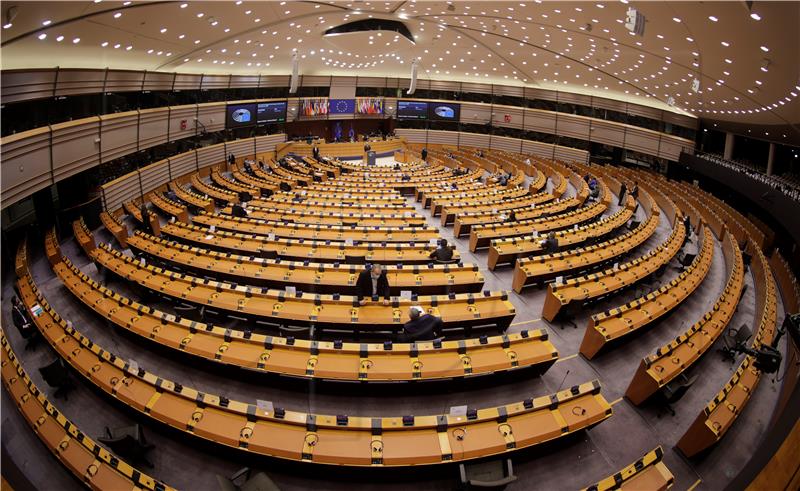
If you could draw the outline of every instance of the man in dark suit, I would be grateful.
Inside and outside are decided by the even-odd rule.
[[[437,249],[430,253],[429,257],[438,261],[448,261],[452,260],[453,256],[453,250],[448,244],[446,239],[443,238],[439,240]]]
[[[366,298],[371,298],[377,296],[384,296],[383,304],[388,306],[390,297],[390,289],[386,273],[380,264],[374,264],[360,273],[356,283],[359,305],[366,305]]]
[[[427,148],[422,148],[421,153],[421,157],[423,161],[427,161],[428,153],[428,152]]]
[[[627,193],[627,188],[624,182],[621,185],[619,195],[618,206],[622,206],[624,202],[626,191]]]
[[[232,216],[240,218],[246,218],[248,215],[247,211],[245,210],[243,206],[237,203],[236,203],[232,205],[232,209],[231,212]]]
[[[442,326],[442,320],[435,316],[425,313],[423,308],[418,306],[411,306],[409,313],[410,320],[404,324],[403,333],[400,340],[402,342],[409,342],[431,340],[441,336]]]
[[[555,232],[550,232],[546,238],[541,243],[545,254],[552,254],[558,251],[559,246],[557,237]]]

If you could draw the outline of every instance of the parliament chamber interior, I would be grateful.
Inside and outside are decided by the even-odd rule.
[[[666,1],[122,1],[1,2],[2,331],[2,490],[434,490],[467,489],[552,490],[800,490],[800,80],[800,2]]]

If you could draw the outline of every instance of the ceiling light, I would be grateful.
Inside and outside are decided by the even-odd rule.
[[[186,35],[182,34],[178,36],[178,39],[183,39],[186,37],[184,36]]]
[[[116,19],[121,17],[122,13],[121,12],[117,12],[112,16]]]
[[[721,45],[725,47],[729,47],[731,45],[727,42],[722,40]]]
[[[202,18],[204,15],[204,13],[200,12],[202,13],[198,13],[197,16],[198,18]]]
[[[729,64],[731,64],[734,62],[731,60],[726,58],[724,61]]]
[[[100,44],[102,45],[100,46],[104,47],[108,46],[109,43],[106,41]]]
[[[59,35],[56,39],[57,42],[59,42],[63,41],[64,37],[63,35]]]
[[[118,44],[116,44],[113,46],[115,50],[116,49],[120,48],[121,45],[117,43]]]
[[[132,50],[132,45],[131,47],[130,45],[126,47],[126,51],[128,51]]]
[[[188,5],[187,3],[184,3],[180,5],[181,10],[182,9],[185,9]]]
[[[46,20],[42,22],[43,27],[44,26],[48,26],[53,21],[49,20]]]
[[[713,22],[717,22],[718,20],[718,18],[712,15],[707,18]]]
[[[679,23],[681,22],[681,19],[676,17],[673,17],[672,21]]]
[[[163,33],[167,32],[167,28],[161,28],[160,31],[163,35]]]
[[[3,29],[7,29],[11,27],[12,27],[13,24],[11,23],[7,23],[3,25]]]
[[[75,38],[72,40],[73,44],[78,44],[80,42],[80,38]]]
[[[758,14],[754,12],[750,15],[751,18],[757,21],[759,21],[761,20],[761,16]]]
[[[47,35],[46,33],[42,33],[38,35],[38,39],[41,40],[42,40],[46,39]]]
[[[768,48],[765,46],[761,46],[760,49],[764,52],[769,52],[769,48]]]

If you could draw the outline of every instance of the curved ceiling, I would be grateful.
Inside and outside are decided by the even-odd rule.
[[[800,136],[800,2],[494,2],[359,1],[301,2],[112,2],[3,2],[2,61],[3,69],[48,67],[137,69],[186,72],[251,74],[289,74],[292,52],[298,52],[302,75],[341,75],[409,77],[411,61],[418,57],[421,78],[524,85],[618,98],[663,107],[672,99],[676,108],[715,121],[777,127]],[[392,31],[323,36],[326,29],[367,17],[403,21],[414,36],[414,44]],[[623,25],[629,7],[637,8],[647,19],[643,37],[632,34]],[[691,82],[700,79],[700,90],[695,94]],[[9,23],[10,7],[16,7],[16,14]]]

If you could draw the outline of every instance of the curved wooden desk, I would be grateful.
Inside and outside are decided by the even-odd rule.
[[[583,491],[613,491],[618,490],[641,491],[664,491],[672,487],[675,478],[663,462],[663,450],[659,445],[640,459],[624,468],[618,472],[584,489]]]
[[[189,272],[202,276],[210,276],[220,280],[233,281],[248,285],[281,288],[293,286],[302,291],[314,293],[335,293],[353,295],[357,294],[356,282],[360,272],[364,271],[364,265],[297,262],[266,259],[228,253],[222,253],[162,239],[138,231],[128,242],[129,246],[137,255],[144,253],[151,259],[160,262],[166,267]],[[484,283],[484,278],[476,264],[466,264],[438,265],[430,264],[426,266],[407,266],[387,265],[385,269],[392,294],[399,295],[404,289],[419,294],[436,294],[480,292]]]
[[[42,315],[33,319],[43,336],[59,355],[90,383],[122,405],[140,412],[143,416],[204,440],[252,454],[306,462],[353,466],[399,466],[434,464],[462,461],[505,453],[553,440],[598,424],[612,415],[611,407],[601,394],[599,381],[588,382],[554,394],[495,407],[469,410],[467,416],[446,415],[382,417],[352,417],[345,415],[308,414],[279,408],[267,409],[255,404],[230,399],[221,395],[206,394],[135,366],[101,347],[72,327],[54,311],[35,287],[29,275],[18,282],[22,300],[29,307],[36,303],[42,306]]]
[[[165,235],[179,241],[202,247],[225,252],[231,251],[260,256],[269,253],[285,259],[321,262],[348,262],[348,258],[364,258],[364,262],[376,262],[384,264],[426,264],[431,262],[430,253],[437,248],[428,241],[403,243],[360,242],[349,245],[344,241],[321,241],[297,239],[283,239],[277,238],[271,241],[267,235],[236,233],[219,230],[212,231],[206,228],[176,222],[165,224],[161,231]],[[456,261],[461,259],[457,249],[452,257]]]
[[[64,416],[62,412],[52,404],[26,373],[13,351],[4,333],[0,330],[0,345],[2,345],[2,383],[15,405],[31,428],[41,441],[63,466],[88,487],[98,490],[130,490],[175,491],[173,488],[133,467],[100,446]]]
[[[96,263],[122,278],[177,301],[203,306],[209,310],[222,312],[239,317],[255,319],[274,324],[313,325],[319,329],[373,332],[378,331],[400,332],[407,318],[408,307],[418,305],[442,319],[444,329],[465,329],[478,326],[496,326],[502,330],[508,327],[516,312],[505,292],[485,292],[481,294],[451,294],[447,296],[425,296],[409,299],[393,297],[390,306],[384,306],[379,300],[360,307],[356,297],[345,295],[325,295],[297,292],[294,296],[283,291],[212,281],[147,265],[102,245],[93,251],[92,258]]]

